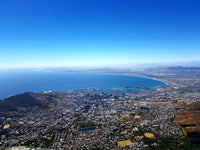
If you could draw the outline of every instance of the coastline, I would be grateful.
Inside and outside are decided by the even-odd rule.
[[[166,86],[170,85],[165,81],[161,80],[163,79],[154,78],[146,76],[138,75],[126,75],[129,76],[141,77],[150,79],[162,82],[166,84],[165,86]]]
[[[149,79],[158,81],[162,82],[166,84],[165,86],[168,86],[168,83],[167,82],[157,78],[147,77],[149,76],[143,76],[138,74],[136,75],[132,74],[128,74],[124,73],[125,74],[121,73],[123,74],[108,73],[93,73],[83,72],[79,73],[73,72],[75,73],[71,72],[63,72],[49,71],[40,71],[43,72],[53,73],[57,73],[60,74],[58,73],[67,74],[81,74],[96,75],[114,75],[129,76],[140,77]],[[38,72],[40,72],[39,70]]]
[[[26,92],[38,92],[51,90],[52,91],[56,91],[75,90],[83,87],[73,86],[73,84],[67,85],[69,86],[64,86],[64,85],[59,88],[59,84],[54,86],[50,82],[50,84],[43,88],[35,89],[33,91],[32,85],[31,83],[26,85],[30,86],[28,88],[25,84],[24,91],[23,88],[17,91],[11,88],[7,87],[7,91],[6,90],[2,91],[2,95],[0,99],[4,99],[14,95]],[[121,76],[133,77],[144,78],[152,80],[161,82],[159,86],[159,82],[157,86],[155,83],[155,86],[150,84],[149,86],[148,83],[146,87],[154,88],[166,86],[169,84],[159,79],[158,79],[145,76],[131,74],[121,73],[116,74],[114,73],[91,73],[85,72],[80,73],[64,72],[46,71],[42,70],[38,71],[33,70],[35,71],[28,71],[29,73],[31,72],[39,74],[42,73],[47,73],[44,77],[43,75],[42,77],[44,80],[47,76],[48,78],[48,72],[50,77],[51,75],[49,74],[62,74],[63,77],[65,74],[69,74],[73,75],[74,74],[79,75],[83,74],[87,76],[88,75],[98,75],[102,76],[106,75]],[[99,85],[98,81],[97,83],[93,82],[91,85],[83,84],[84,88],[96,88],[98,89],[104,87],[106,90],[118,89],[118,87],[131,86],[145,87],[145,83],[144,85],[134,85],[134,80],[130,80],[131,85],[126,84],[121,81],[116,80],[116,84],[117,82],[121,82],[121,83],[117,85],[117,83],[115,86],[115,80],[113,80],[113,82],[109,83],[113,79],[109,79],[110,81],[108,82],[111,86],[104,85]],[[38,84],[33,86],[36,86],[45,83],[38,81]],[[13,77],[12,76],[10,77],[14,80],[17,80],[17,77],[16,79]],[[61,83],[62,78],[58,80],[58,84],[59,82]],[[56,84],[57,80],[58,79],[54,78],[55,79],[54,81]],[[8,90],[13,91],[13,90],[15,91],[13,92],[7,92]],[[125,90],[124,93],[130,93]],[[17,85],[12,85],[15,87],[19,86],[16,84]],[[7,82],[5,82],[5,87],[6,89],[6,84]],[[102,78],[102,82],[104,79],[105,78]],[[30,81],[26,80],[27,83]],[[28,76],[25,71],[26,76]],[[9,84],[8,85],[12,83],[8,82]],[[25,89],[29,89],[28,91]],[[106,80],[104,81],[107,82]],[[107,78],[109,78],[108,76]],[[99,86],[103,86],[101,87]],[[129,80],[128,81],[129,83]],[[98,86],[95,86],[96,85]],[[58,90],[59,89],[61,90]],[[64,89],[66,90],[63,90]]]

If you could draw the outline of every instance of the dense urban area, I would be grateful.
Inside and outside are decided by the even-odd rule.
[[[147,150],[152,149],[200,149],[200,102],[200,68],[174,67],[168,68],[159,68],[147,70],[144,72],[129,72],[124,74],[131,75],[139,75],[153,78],[161,80],[167,83],[167,86],[156,87],[157,91],[145,90],[138,94],[114,93],[106,93],[96,92],[96,89],[80,89],[60,92],[56,91],[47,91],[39,93],[26,93],[14,96],[6,101],[17,99],[30,99],[34,100],[34,104],[28,104],[25,106],[24,102],[14,110],[6,111],[1,111],[0,124],[0,148],[8,150],[12,148],[43,149],[58,149],[62,150],[71,149],[114,149],[118,150],[125,149],[131,149],[138,150],[143,149]]]

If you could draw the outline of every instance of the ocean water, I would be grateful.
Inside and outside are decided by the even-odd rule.
[[[97,91],[102,92],[125,93],[139,93],[144,89],[141,87],[152,87],[147,90],[155,90],[153,87],[162,86],[166,86],[166,83],[160,81],[142,77],[131,76],[117,75],[113,75],[91,74],[78,74],[56,73],[46,72],[32,71],[27,72],[0,72],[0,99],[6,98],[6,97],[26,92],[39,92],[51,90],[52,91],[63,91],[82,88],[91,89],[91,88],[98,89],[102,89]]]

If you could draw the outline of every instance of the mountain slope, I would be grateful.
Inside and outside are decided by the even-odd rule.
[[[48,95],[41,93],[33,93],[29,92],[27,93],[21,94],[13,96],[10,97],[0,101],[0,112],[4,112],[17,111],[19,107],[25,107],[38,106],[42,108],[48,108],[48,105],[51,103],[55,103],[57,102]]]

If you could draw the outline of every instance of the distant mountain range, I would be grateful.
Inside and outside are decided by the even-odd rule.
[[[118,64],[99,66],[66,66],[48,67],[42,67],[18,68],[11,68],[5,69],[0,68],[0,71],[10,71],[8,70],[15,71],[48,71],[53,72],[72,73],[95,73],[93,72],[100,73],[114,73],[112,72],[120,73],[124,71],[126,71],[126,72],[131,70],[132,71],[142,70],[154,67],[172,67],[176,66],[187,67],[200,67],[200,61],[180,61],[178,62],[164,62],[158,63],[160,62],[152,63],[141,63],[133,64],[135,63],[123,64]]]
[[[96,66],[86,67],[56,67],[40,68],[40,70],[45,71],[59,72],[68,73],[108,73],[106,74],[113,73],[117,73],[121,74],[125,72],[128,73],[134,71],[142,70],[154,67],[162,67],[166,68],[171,67],[192,67],[200,67],[200,61],[192,61],[188,62],[178,62],[160,63],[155,63],[137,64],[122,64],[106,66],[104,67],[105,66],[99,67],[101,66],[95,67]]]

